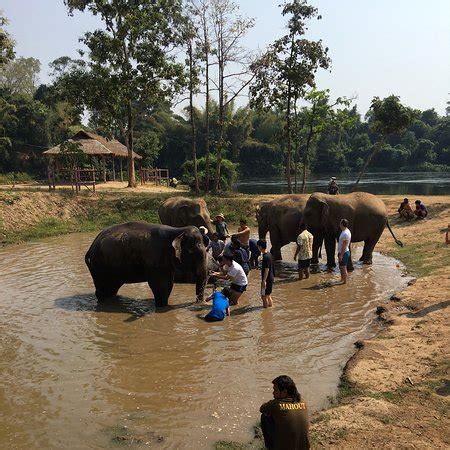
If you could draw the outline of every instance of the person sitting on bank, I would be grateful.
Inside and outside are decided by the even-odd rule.
[[[231,282],[230,290],[231,290],[229,299],[231,305],[237,305],[240,297],[246,290],[248,282],[247,277],[241,265],[235,262],[231,256],[223,255],[221,260],[221,264],[223,264],[221,272],[212,272],[210,276],[232,281]]]
[[[218,239],[219,238],[217,233],[213,233],[211,237],[211,239],[206,249],[207,251],[211,250],[213,259],[217,261],[221,255],[224,249],[225,245],[223,241]]]
[[[341,232],[338,243],[338,253],[339,267],[341,275],[341,283],[346,285],[348,273],[347,270],[347,265],[349,261],[350,257],[350,253],[351,233],[348,227],[348,223],[347,219],[341,219],[340,224]]]
[[[240,241],[232,236],[231,244],[232,254],[234,261],[241,265],[246,275],[248,275],[248,274],[250,270],[248,254],[246,250],[242,247]]]
[[[261,426],[264,438],[266,448],[272,450],[305,450],[310,448],[308,432],[309,432],[308,414],[306,404],[302,400],[294,382],[288,375],[281,375],[273,380],[273,400],[263,404],[260,408],[261,416]]]
[[[224,320],[225,316],[230,316],[229,300],[228,299],[230,295],[230,291],[228,288],[224,288],[221,293],[215,287],[212,294],[206,301],[212,300],[212,308],[208,314],[203,319],[208,322],[213,322],[220,321]]]
[[[299,280],[302,280],[304,276],[306,279],[309,278],[309,269],[311,262],[312,256],[312,252],[313,236],[307,229],[306,224],[302,223],[300,225],[300,233],[297,239],[297,245],[296,250],[294,256],[294,261],[297,260],[298,255],[298,270]]]
[[[261,276],[261,297],[263,304],[264,308],[272,307],[273,305],[272,293],[274,280],[274,264],[272,255],[267,251],[267,244],[265,240],[260,240],[257,242],[258,250],[262,253]]]
[[[337,195],[339,192],[339,188],[337,184],[336,179],[335,177],[331,177],[328,187],[327,191],[329,195]]]
[[[216,227],[216,231],[218,235],[219,240],[221,240],[225,242],[226,240],[230,235],[230,234],[228,230],[224,215],[222,214],[218,214],[212,222]]]
[[[416,217],[416,219],[424,219],[426,216],[427,218],[428,213],[427,209],[424,204],[422,204],[420,200],[416,200],[415,203],[415,209],[414,213]]]
[[[409,220],[413,218],[414,217],[414,213],[409,203],[409,199],[408,198],[404,198],[398,209],[399,216],[404,219]]]

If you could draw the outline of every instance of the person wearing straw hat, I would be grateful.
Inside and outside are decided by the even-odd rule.
[[[221,212],[220,214],[216,215],[215,220],[211,222],[216,226],[216,231],[220,240],[225,241],[227,237],[229,237],[230,234],[228,230],[224,215]]]
[[[328,194],[331,195],[335,195],[339,194],[339,188],[336,181],[336,177],[331,177],[328,187]]]

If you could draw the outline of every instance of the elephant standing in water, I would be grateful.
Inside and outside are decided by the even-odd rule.
[[[208,274],[205,249],[200,231],[194,227],[175,228],[163,225],[158,225],[139,222],[131,222],[113,226],[102,231],[94,240],[85,256],[85,260],[95,284],[97,298],[101,300],[115,295],[123,284],[143,282],[147,282],[154,295],[156,306],[166,306],[173,287],[174,281],[178,281],[175,276],[176,270],[182,274],[189,273],[195,281],[196,287],[196,298],[198,302],[203,300]]]
[[[372,194],[363,192],[356,192],[345,195],[331,195],[320,193],[315,193],[310,196],[303,211],[303,218],[309,230],[314,236],[312,264],[318,264],[318,252],[320,244],[324,238],[327,257],[327,267],[335,267],[335,253],[336,241],[339,237],[341,231],[339,226],[341,219],[347,219],[349,223],[349,228],[352,234],[352,242],[359,242],[364,241],[363,253],[360,259],[365,264],[371,264],[373,251],[386,226],[399,246],[404,245],[396,239],[388,223],[387,210],[384,202]],[[347,268],[352,269],[351,257]]]
[[[268,231],[270,234],[271,250],[270,251],[273,256],[274,260],[282,260],[281,247],[291,242],[295,242],[299,233],[299,227],[302,221],[302,214],[309,195],[294,194],[281,196],[269,202],[264,202],[257,207],[256,216],[258,223],[258,231],[260,239],[265,239]]]
[[[178,196],[168,198],[159,208],[158,212],[161,222],[161,223],[175,227],[189,226],[189,225],[198,227],[202,226],[206,227],[210,236],[214,233],[214,228],[211,222],[210,215],[206,203],[203,199],[191,199]]]

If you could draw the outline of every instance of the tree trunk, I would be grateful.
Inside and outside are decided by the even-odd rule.
[[[218,56],[219,72],[218,70],[219,82],[219,127],[219,140],[217,150],[217,156],[215,176],[214,185],[214,192],[218,192],[220,187],[220,179],[222,156],[224,130],[224,64],[222,50],[222,35],[221,24],[220,29],[217,52]]]
[[[306,183],[308,164],[309,150],[313,134],[313,126],[316,107],[316,105],[314,102],[312,109],[312,111],[310,119],[309,129],[305,150],[303,160],[303,175],[301,191],[302,193],[306,193]]]
[[[294,150],[294,192],[297,193],[298,185],[297,179],[298,175],[298,142],[296,142]]]
[[[189,83],[190,113],[191,135],[191,150],[194,169],[195,187],[195,191],[197,194],[200,192],[198,175],[197,164],[196,134],[195,122],[193,108],[193,91],[194,87],[193,82],[193,60],[192,43],[192,39],[189,42],[188,54],[189,52]]]
[[[381,148],[383,144],[383,140],[379,140],[374,146],[372,151],[368,156],[361,170],[355,183],[352,187],[352,192],[356,190],[361,179],[366,171],[368,166],[369,166],[370,162],[373,158],[378,152]]]
[[[136,186],[135,171],[133,151],[133,119],[132,112],[131,101],[128,101],[127,108],[127,135],[126,140],[128,152],[128,187],[135,188]]]
[[[288,88],[288,92],[286,118],[287,145],[287,149],[286,172],[286,176],[288,188],[288,193],[292,195],[291,171],[291,154],[292,150],[291,146],[291,85],[289,81]]]
[[[206,184],[204,188],[205,192],[209,192],[210,186],[210,119],[209,112],[210,100],[209,77],[209,43],[206,17],[204,14],[203,22],[204,26],[203,31],[204,35],[205,55],[205,87],[206,91],[205,108],[205,134],[206,132],[205,141],[205,166]]]

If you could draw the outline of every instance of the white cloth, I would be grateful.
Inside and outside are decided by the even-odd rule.
[[[338,253],[342,254],[349,250],[349,248],[351,240],[351,234],[350,230],[347,228],[343,231],[342,231],[339,237],[338,249]],[[344,241],[347,241],[347,243],[344,247]]]
[[[232,262],[231,266],[224,266],[224,269],[228,275],[232,278],[231,282],[239,286],[245,286],[248,284],[248,280],[246,275],[241,265],[235,261],[232,261]]]

